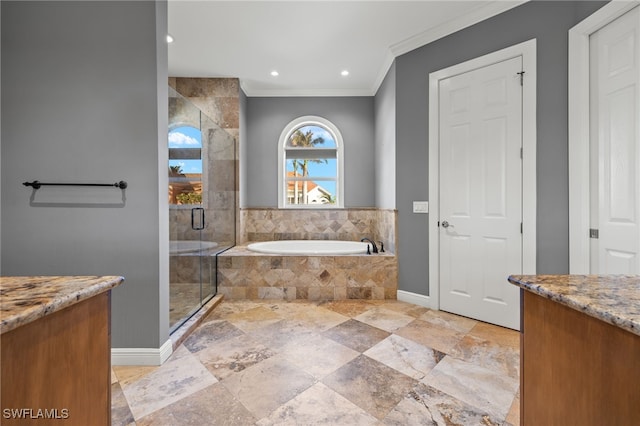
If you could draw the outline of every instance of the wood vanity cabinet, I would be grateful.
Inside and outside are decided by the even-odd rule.
[[[111,424],[110,298],[112,291],[106,290],[84,298],[65,307],[13,326],[0,335],[1,366],[0,425],[22,425],[107,426]],[[29,300],[23,296],[15,299],[20,301]],[[55,295],[51,299],[55,306]],[[14,317],[20,317],[20,311]],[[21,306],[19,301],[14,306]]]
[[[640,425],[640,336],[631,332],[537,294],[521,288],[522,306],[521,352],[521,426],[572,426],[606,426]]]

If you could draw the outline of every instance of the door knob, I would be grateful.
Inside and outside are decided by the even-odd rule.
[[[442,222],[442,227],[446,229],[447,228],[450,226],[449,222],[445,220],[445,221]]]

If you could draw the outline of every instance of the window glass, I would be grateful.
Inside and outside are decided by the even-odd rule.
[[[343,142],[341,133],[334,124],[322,117],[316,116],[302,116],[290,122],[283,130],[279,139],[278,152],[279,161],[278,166],[278,207],[283,208],[318,208],[335,207],[342,208],[344,204],[343,197],[344,190],[343,171]]]
[[[287,142],[287,147],[306,147],[329,148],[336,148],[336,143],[332,135],[326,128],[316,125],[305,125],[295,130]]]
[[[171,130],[168,137],[169,155],[169,203],[174,205],[183,204],[202,204],[202,139],[200,130],[194,127],[184,126]]]
[[[318,125],[303,125],[292,132],[286,143],[285,153],[286,175],[285,179],[287,188],[286,205],[335,205],[337,190],[337,148],[335,138],[328,129]]]

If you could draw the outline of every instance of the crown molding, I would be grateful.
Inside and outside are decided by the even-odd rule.
[[[245,82],[241,80],[240,84],[241,88],[247,97],[364,97],[369,97],[376,94],[369,89],[255,89]]]
[[[495,1],[485,5],[475,8],[466,14],[437,26],[390,46],[390,50],[395,57],[402,55],[444,37],[504,12],[527,2],[529,0],[516,0],[512,1]]]

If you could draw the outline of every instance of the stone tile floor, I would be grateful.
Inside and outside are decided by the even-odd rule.
[[[160,367],[114,366],[112,370],[112,425],[450,425],[519,425],[519,336],[517,332],[466,318],[397,301],[347,301],[325,302],[247,301],[222,301]]]

